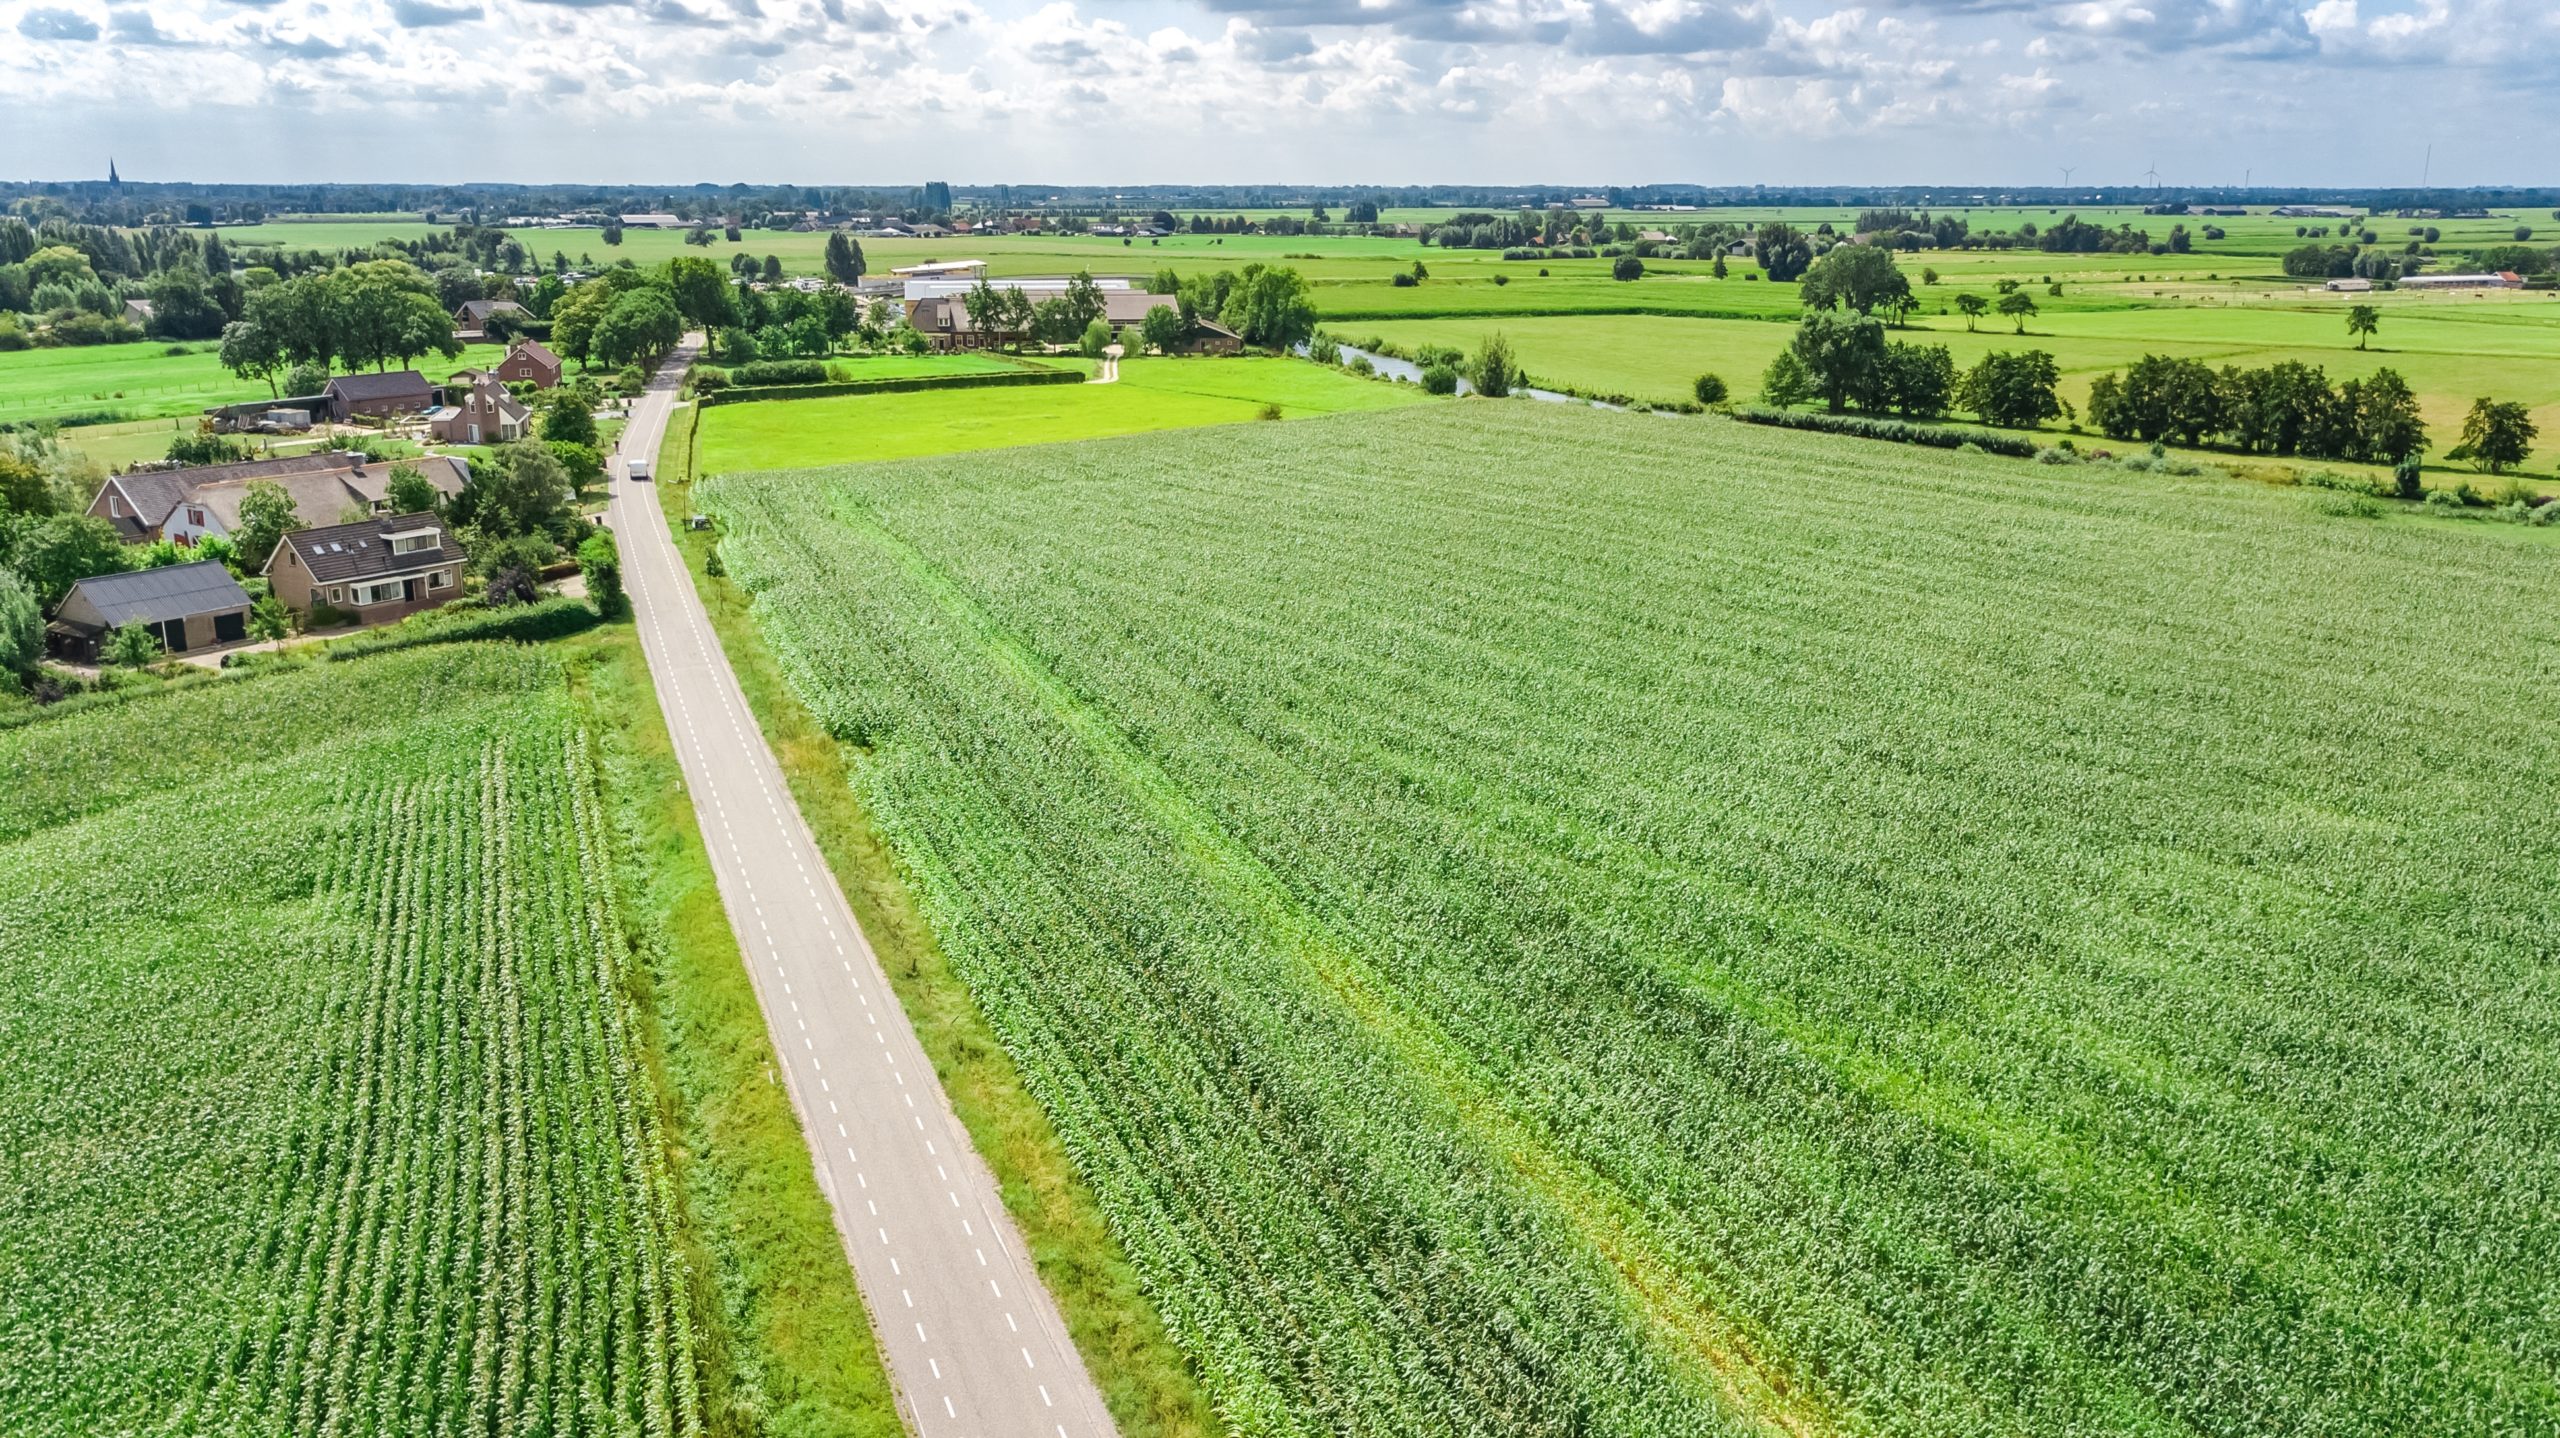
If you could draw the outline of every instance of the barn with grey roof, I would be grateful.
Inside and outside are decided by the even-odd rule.
[[[49,647],[62,658],[95,662],[107,636],[118,628],[138,624],[150,630],[170,653],[245,641],[250,598],[222,563],[206,561],[91,577],[75,582],[48,628]]]

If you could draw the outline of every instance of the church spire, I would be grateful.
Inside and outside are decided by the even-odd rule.
[[[111,155],[108,183],[111,187],[120,187],[120,180],[114,160]]]

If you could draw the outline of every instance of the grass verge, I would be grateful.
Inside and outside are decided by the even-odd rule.
[[[790,692],[777,663],[749,618],[746,594],[729,581],[701,573],[711,537],[684,530],[678,520],[675,537],[739,681],[819,843],[971,1138],[998,1180],[1002,1196],[1124,1438],[1200,1438],[1222,1431],[1186,1360],[1174,1345],[1085,1185],[959,976],[950,968],[897,874],[895,861],[855,800],[838,745]],[[661,460],[664,507],[671,516],[693,512],[690,415],[672,421]]]
[[[900,1438],[904,1430],[858,1288],[787,1093],[778,1083],[767,1029],[720,899],[635,630],[616,623],[556,645],[601,745],[607,799],[622,841],[617,859],[630,933],[653,985],[642,1006],[653,1063],[674,1106],[668,1122],[688,1216],[700,1333],[704,1335],[704,1395],[711,1433],[739,1438]]]

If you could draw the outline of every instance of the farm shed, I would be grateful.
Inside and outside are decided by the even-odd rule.
[[[357,417],[380,417],[425,411],[433,406],[433,393],[425,377],[415,370],[396,372],[339,376],[330,381],[326,391],[333,417],[342,421]]]
[[[94,663],[108,633],[135,622],[150,627],[170,653],[245,640],[250,598],[220,562],[207,561],[87,578],[72,585],[47,632],[52,650],[63,657]]]

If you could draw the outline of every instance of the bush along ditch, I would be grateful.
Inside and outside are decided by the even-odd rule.
[[[2040,446],[2031,438],[1965,427],[1933,425],[1859,415],[1840,415],[1757,406],[1737,407],[1734,417],[1747,423],[1949,449],[1971,446],[1982,452],[2023,459],[2036,458]]]

